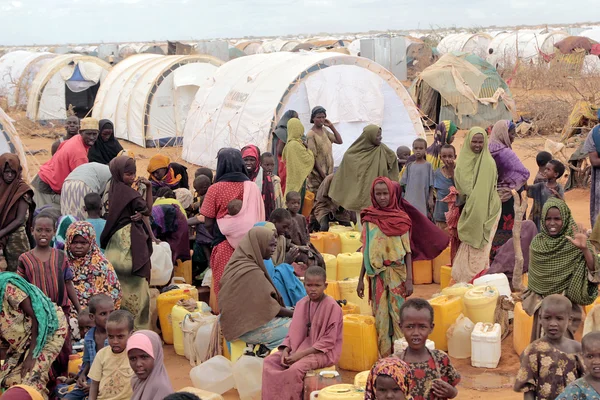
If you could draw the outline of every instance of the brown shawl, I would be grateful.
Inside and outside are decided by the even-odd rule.
[[[105,249],[114,234],[127,225],[131,224],[132,273],[137,276],[143,277],[150,281],[151,267],[150,259],[152,252],[152,243],[150,235],[143,221],[132,222],[131,217],[137,212],[147,213],[147,203],[138,192],[123,182],[124,173],[136,173],[135,161],[127,156],[118,156],[111,161],[109,165],[112,179],[109,191],[108,204],[109,210],[106,224],[101,236],[101,246]]]
[[[264,250],[274,236],[273,230],[265,227],[253,227],[241,241],[229,261],[220,282],[220,289],[218,299],[221,313],[220,320],[223,334],[228,341],[232,341],[247,333],[256,329],[267,323],[276,317],[284,303],[265,267],[263,261]]]
[[[6,184],[3,178],[0,178],[0,229],[14,221],[17,216],[18,206],[19,202],[25,194],[29,194],[33,199],[33,190],[22,178],[22,169],[18,156],[11,153],[5,153],[0,156],[0,173],[2,173],[7,165],[14,171],[16,171],[16,177],[10,184]],[[35,206],[31,201],[29,217],[32,217]],[[7,235],[0,239],[0,243],[7,240]]]

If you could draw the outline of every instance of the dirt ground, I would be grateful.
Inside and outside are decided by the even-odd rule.
[[[501,399],[506,400],[523,398],[511,389],[518,368],[519,360],[512,347],[512,336],[508,336],[502,343],[502,357],[498,368],[493,370],[475,368],[470,366],[470,360],[453,360],[453,363],[462,375],[462,381],[459,387],[459,399],[469,400],[481,399],[484,392],[487,400]],[[23,118],[22,114],[12,115],[16,120],[15,126],[22,136],[22,140],[28,151],[46,150],[46,153],[39,153],[34,156],[28,155],[30,177],[34,176],[40,165],[50,159],[49,148],[54,139],[65,131],[60,127],[51,127],[39,128]],[[172,346],[165,346],[165,363],[174,387],[178,389],[192,385],[189,376],[191,367],[186,359],[175,354]],[[138,175],[145,175],[149,158],[158,153],[170,156],[172,161],[176,161],[190,168],[190,177],[194,176],[193,172],[196,167],[179,159],[182,151],[178,148],[146,149],[123,141],[122,145],[136,154]],[[534,137],[518,138],[512,146],[531,173],[531,184],[537,171],[535,157],[538,151],[543,150],[546,137]],[[567,193],[566,198],[576,221],[589,228],[589,190],[578,189]],[[415,296],[429,298],[440,289],[438,285],[422,285],[415,287]],[[459,152],[465,137],[464,131],[458,134],[454,144]],[[344,382],[352,383],[356,373],[343,371]],[[224,395],[227,400],[238,399],[237,392],[234,390]],[[558,142],[558,137],[547,137]],[[427,141],[431,142],[432,138],[429,134]],[[569,149],[568,154],[572,153],[575,149]]]

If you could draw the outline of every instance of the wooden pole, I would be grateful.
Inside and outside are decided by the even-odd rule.
[[[515,262],[512,283],[514,292],[521,293],[525,290],[522,280],[524,259],[520,239],[521,237],[521,225],[528,206],[527,199],[527,192],[524,190],[520,196],[514,189],[512,193],[514,201],[515,216],[513,230],[513,241],[515,256]]]

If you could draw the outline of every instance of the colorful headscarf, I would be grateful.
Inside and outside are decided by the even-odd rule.
[[[144,380],[139,379],[135,374],[132,378],[131,383],[133,391],[131,400],[140,400],[163,399],[174,391],[164,364],[164,357],[161,338],[155,332],[147,330],[141,330],[132,335],[128,340],[127,347],[127,352],[133,349],[139,349],[145,352],[154,359],[154,367],[148,377]]]
[[[150,175],[149,177],[153,187],[164,187],[166,186],[172,189],[174,189],[178,187],[182,178],[182,175],[176,175],[173,169],[170,165],[170,158],[161,154],[157,154],[150,159],[149,164],[147,170]],[[156,179],[152,173],[161,168],[167,168],[167,172],[161,180]]]
[[[544,205],[542,212],[541,232],[534,238],[530,246],[530,258],[528,274],[528,287],[534,292],[543,296],[565,293],[566,297],[574,303],[580,305],[588,305],[593,303],[598,294],[598,286],[588,281],[588,269],[583,252],[571,243],[567,236],[573,237],[577,227],[570,210],[566,203],[560,199],[550,198]],[[551,236],[546,228],[545,221],[548,211],[552,208],[558,208],[563,224],[561,231],[555,236]],[[587,246],[593,255],[597,253],[588,239]]]
[[[300,193],[305,182],[308,176],[313,169],[314,165],[314,155],[303,143],[301,138],[304,134],[304,127],[298,118],[291,118],[288,123],[288,140],[282,154],[282,160],[285,161],[287,174],[285,195],[292,191]]]
[[[260,165],[260,149],[254,145],[247,145],[241,150],[242,158],[249,157],[254,157],[256,160],[256,165],[254,171],[249,174],[250,179],[256,183],[261,192],[265,209],[265,215],[267,219],[276,207],[275,192],[272,177],[264,171]]]
[[[411,226],[411,221],[408,215],[400,208],[395,188],[392,181],[386,177],[378,177],[373,181],[371,189],[371,196],[372,206],[361,211],[361,221],[365,221],[377,225],[382,232],[387,236],[402,236],[410,230]],[[375,197],[375,186],[381,183],[385,184],[389,191],[390,197],[388,206],[384,208],[380,207]]]
[[[66,235],[65,248],[65,252],[67,255],[67,260],[69,265],[73,270],[75,274],[82,269],[97,269],[103,264],[109,263],[108,261],[100,250],[96,240],[96,233],[92,224],[85,221],[76,221],[69,226]],[[82,236],[90,245],[90,248],[88,252],[84,257],[78,258],[73,255],[71,251],[72,242],[76,235]]]
[[[54,242],[53,247],[60,250],[64,250],[67,237],[67,232],[70,225],[79,220],[74,216],[70,215],[66,215],[61,217],[58,221],[57,229],[56,233],[54,237]]]
[[[406,400],[412,400],[413,398],[410,393],[410,387],[413,377],[412,372],[408,364],[396,357],[387,357],[379,360],[373,367],[368,377],[365,392],[365,400],[375,400],[376,398],[375,382],[380,375],[390,376],[400,388],[404,395]]]
[[[15,179],[10,184],[6,184],[3,178],[0,177],[0,228],[3,228],[15,220],[17,216],[18,205],[23,196],[29,194],[33,199],[33,190],[22,178],[22,168],[18,156],[11,153],[5,153],[0,156],[0,173],[2,173],[7,166],[16,173]],[[31,218],[35,205],[31,203],[29,216]],[[4,244],[8,240],[7,236],[0,238],[0,243]]]

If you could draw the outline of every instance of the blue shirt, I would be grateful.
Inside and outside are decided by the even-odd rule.
[[[89,219],[89,217],[86,221],[90,223],[94,228],[96,235],[96,241],[98,245],[98,247],[102,247],[100,245],[100,237],[103,231],[106,224],[106,220],[101,218],[95,219]]]
[[[442,172],[442,168],[440,168],[434,172],[434,187],[436,190],[436,202],[433,216],[434,222],[446,222],[445,212],[448,212],[448,204],[442,201],[450,192],[450,187],[454,185],[454,179],[445,177]]]
[[[84,338],[84,352],[82,362],[82,368],[86,363],[91,366],[96,356],[97,352],[95,340],[95,332],[96,328],[92,327],[87,333]],[[108,337],[104,343],[104,347],[109,346]]]

